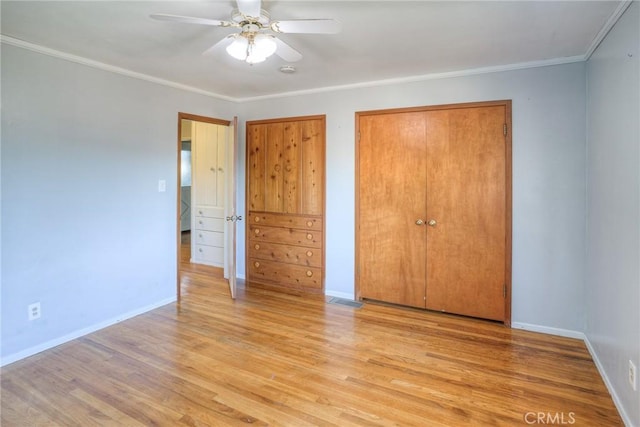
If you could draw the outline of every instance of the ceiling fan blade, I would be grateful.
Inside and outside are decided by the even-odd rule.
[[[341,26],[340,22],[330,19],[302,19],[300,20],[293,20],[275,21],[271,22],[270,26],[273,31],[281,33],[294,33],[333,34],[341,32]]]
[[[204,55],[210,55],[214,53],[218,50],[220,49],[226,44],[230,43],[232,39],[236,38],[236,34],[232,34],[225,37],[216,43],[208,49],[201,54]]]
[[[259,18],[261,15],[261,0],[237,0],[238,9],[240,13],[247,17]]]
[[[157,20],[196,24],[225,27],[232,26],[238,25],[232,22],[224,21],[202,18],[183,16],[167,14],[151,14],[150,17]]]
[[[296,62],[302,59],[302,55],[296,50],[278,38],[276,36],[274,39],[276,43],[277,47],[275,54],[279,56],[279,57],[288,62]]]

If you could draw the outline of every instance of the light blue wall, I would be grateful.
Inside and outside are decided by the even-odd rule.
[[[244,120],[319,114],[327,114],[326,289],[331,295],[354,296],[355,185],[355,112],[368,110],[507,99],[513,100],[513,318],[514,326],[578,336],[584,326],[585,130],[585,72],[583,62],[565,65],[380,86],[255,101],[245,105]],[[243,238],[239,238],[240,250],[244,251]]]
[[[2,359],[4,363],[100,326],[173,300],[176,295],[177,116],[179,111],[228,119],[233,117],[235,104],[103,71],[7,45],[2,45],[2,146],[1,150],[2,206]],[[28,322],[26,306],[37,301],[41,302],[42,318]],[[158,179],[166,179],[167,192],[158,193]]]
[[[606,380],[616,395],[631,425],[640,426],[640,391],[633,392],[627,380],[628,361],[633,360],[640,374],[640,126],[640,4],[634,2],[587,62],[588,94],[587,110],[588,126],[587,196],[586,325],[585,333]]]

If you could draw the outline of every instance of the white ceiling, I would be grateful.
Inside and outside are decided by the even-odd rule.
[[[3,42],[25,46],[56,54],[53,50],[234,99],[244,99],[276,94],[391,79],[405,79],[436,74],[496,67],[510,68],[585,60],[626,5],[617,1],[329,1],[263,1],[263,6],[271,15],[272,20],[332,18],[342,22],[342,32],[334,35],[281,34],[280,38],[303,54],[303,59],[295,64],[296,74],[283,74],[277,70],[286,63],[275,55],[263,63],[251,66],[228,56],[223,49],[208,57],[200,54],[235,29],[159,21],[148,18],[153,12],[228,20],[236,1],[2,1],[0,6]]]

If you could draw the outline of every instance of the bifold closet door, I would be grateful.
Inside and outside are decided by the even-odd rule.
[[[359,214],[356,225],[359,229],[358,257],[359,297],[425,308],[426,236],[424,224],[426,209],[426,146],[424,139],[426,130],[423,112],[411,113],[387,114],[361,116],[359,122],[360,133],[358,174],[359,186]]]
[[[427,256],[426,307],[430,309],[501,321],[505,320],[506,224],[506,181],[505,106],[465,108],[430,111],[426,113],[427,169],[426,192],[428,224],[427,228]]]

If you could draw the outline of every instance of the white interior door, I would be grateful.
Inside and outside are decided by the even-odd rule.
[[[225,247],[226,248],[225,259],[225,276],[228,280],[231,296],[234,300],[236,297],[236,223],[243,218],[237,215],[236,206],[236,179],[235,168],[237,160],[237,117],[234,117],[233,123],[229,127],[226,162],[227,178],[225,182],[226,188],[226,199],[225,203],[226,209],[226,235],[227,239]]]

